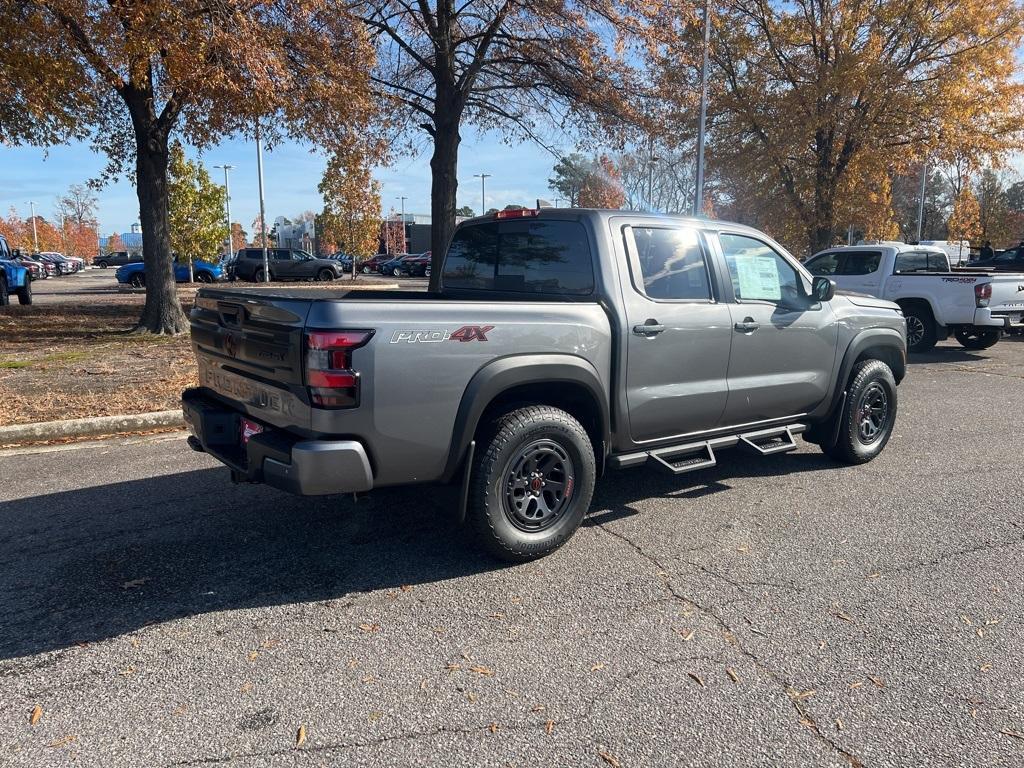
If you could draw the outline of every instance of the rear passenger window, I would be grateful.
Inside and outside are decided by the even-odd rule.
[[[894,271],[898,273],[923,272],[939,272],[946,271],[948,261],[939,254],[930,254],[926,252],[907,251],[898,254],[895,260]]]
[[[590,247],[584,227],[577,222],[532,220],[494,221],[465,227],[456,232],[445,259],[443,281],[445,288],[534,293],[551,293],[585,295],[593,293],[594,277]]]
[[[643,293],[653,300],[711,300],[711,291],[707,266],[695,231],[686,229],[649,227],[631,227],[635,247],[636,264],[640,274],[634,276],[634,281]]]

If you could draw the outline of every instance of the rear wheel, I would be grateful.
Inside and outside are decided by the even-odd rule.
[[[823,451],[833,459],[850,464],[866,463],[881,453],[890,438],[897,412],[897,396],[896,383],[892,372],[887,364],[879,360],[864,360],[854,368],[843,407],[835,418],[839,420],[837,439],[835,445],[822,445]]]
[[[265,282],[265,272],[261,269],[257,269],[254,275],[255,282],[261,282],[259,283]]]
[[[101,269],[107,269],[109,264],[105,261],[101,262],[99,262],[98,265]]]
[[[989,348],[996,344],[1000,338],[1000,331],[997,329],[988,329],[984,330],[980,329],[971,328],[969,329],[958,329],[955,333],[955,337],[962,346],[968,349],[977,350],[981,350]]]
[[[17,291],[18,298],[21,305],[31,305],[33,302],[33,297],[31,285],[31,282],[26,281],[25,285]]]
[[[937,341],[936,324],[931,311],[927,304],[915,301],[903,305],[902,309],[906,319],[907,333],[907,346],[908,352],[918,353],[927,351],[933,348]]]
[[[401,276],[402,273],[400,269],[396,267],[392,271],[393,276],[397,277]]]
[[[372,270],[370,266],[365,266],[365,264],[362,268],[362,272],[365,274],[371,274]]]
[[[512,562],[523,562],[541,557],[555,550],[573,535],[588,510],[595,483],[596,467],[592,444],[584,428],[568,413],[550,406],[527,406],[504,415],[491,424],[484,435],[472,470],[467,520],[477,543],[493,556]]]

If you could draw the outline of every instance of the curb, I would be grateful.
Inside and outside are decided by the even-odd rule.
[[[15,425],[0,427],[0,445],[29,441],[37,441],[147,430],[162,427],[184,427],[184,420],[181,410],[174,410],[131,415],[106,416]]]

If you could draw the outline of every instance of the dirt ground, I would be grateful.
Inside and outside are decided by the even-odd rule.
[[[0,318],[0,425],[107,415],[142,413],[176,408],[183,388],[197,384],[195,364],[188,334],[175,338],[134,335],[129,332],[141,313],[143,295],[112,295],[91,298],[87,303],[6,307]],[[185,311],[190,309],[195,290],[190,288],[180,292]]]

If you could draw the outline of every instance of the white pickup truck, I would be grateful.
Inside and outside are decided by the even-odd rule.
[[[946,252],[934,246],[884,243],[886,244],[835,247],[814,255],[804,264],[813,275],[825,276],[835,281],[839,289],[895,301],[906,315],[908,352],[924,352],[952,333],[961,345],[970,349],[986,349],[999,341],[1002,329],[1021,328],[1024,309],[1024,275],[964,270],[951,271]]]

